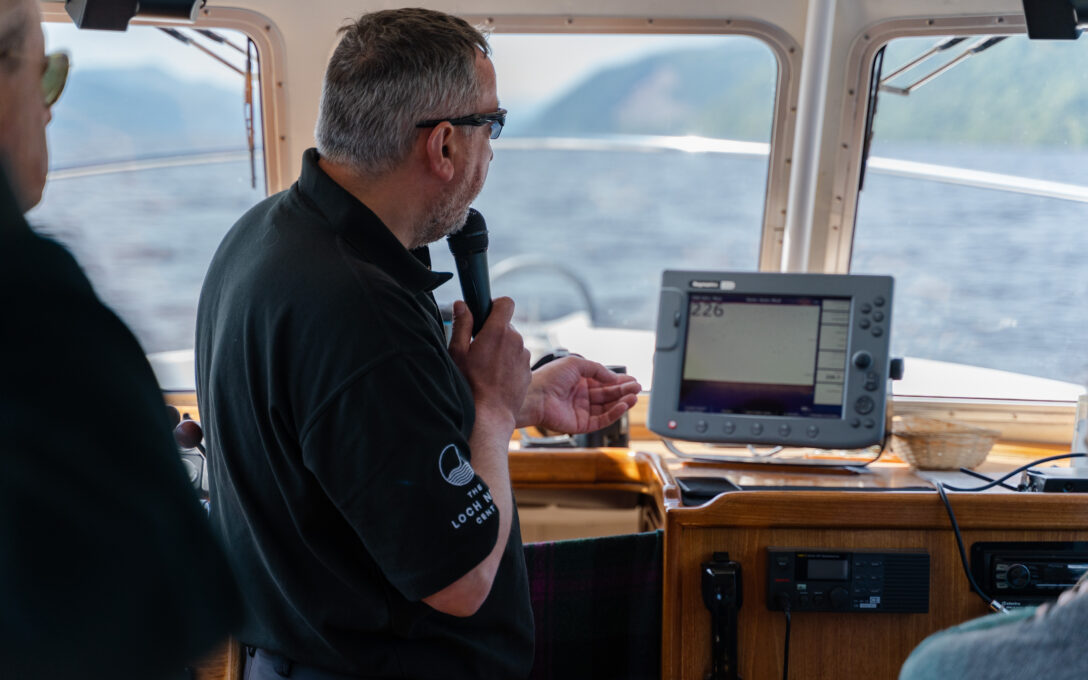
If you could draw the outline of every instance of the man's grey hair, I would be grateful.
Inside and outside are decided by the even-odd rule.
[[[425,120],[453,118],[480,112],[473,110],[482,93],[475,65],[477,54],[490,54],[485,35],[460,18],[432,10],[413,8],[374,12],[341,29],[342,37],[327,67],[315,135],[319,154],[334,162],[345,164],[364,174],[380,175],[406,159],[419,133],[416,124]]]
[[[26,4],[18,0],[0,0],[0,74],[11,74],[18,66],[23,46],[28,36],[27,31],[28,24],[26,14]]]

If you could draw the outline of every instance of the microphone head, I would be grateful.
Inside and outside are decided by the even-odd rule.
[[[464,225],[456,232],[447,237],[448,244],[451,252],[455,256],[482,252],[486,252],[488,245],[488,237],[485,219],[482,214],[473,208],[470,208]]]

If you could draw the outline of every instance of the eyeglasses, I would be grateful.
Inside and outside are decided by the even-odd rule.
[[[41,78],[41,87],[44,103],[47,108],[51,107],[57,101],[64,89],[69,72],[70,64],[68,55],[62,52],[56,52],[45,56]]]
[[[490,139],[498,139],[505,123],[507,111],[500,108],[495,113],[475,114],[458,118],[440,119],[424,121],[416,124],[416,128],[423,128],[434,127],[446,121],[455,126],[469,126],[478,127],[490,125]]]

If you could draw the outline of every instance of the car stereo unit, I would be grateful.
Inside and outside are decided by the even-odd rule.
[[[660,295],[653,377],[648,419],[649,429],[665,437],[691,441],[832,448],[859,448],[881,442],[884,437],[886,390],[889,374],[893,279],[887,276],[665,271]]]

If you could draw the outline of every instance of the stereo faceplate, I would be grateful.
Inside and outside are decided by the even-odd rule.
[[[1036,605],[1055,598],[1064,590],[1074,585],[1088,570],[1088,542],[978,542],[971,546],[971,568],[976,581],[987,594],[1007,607]]]

